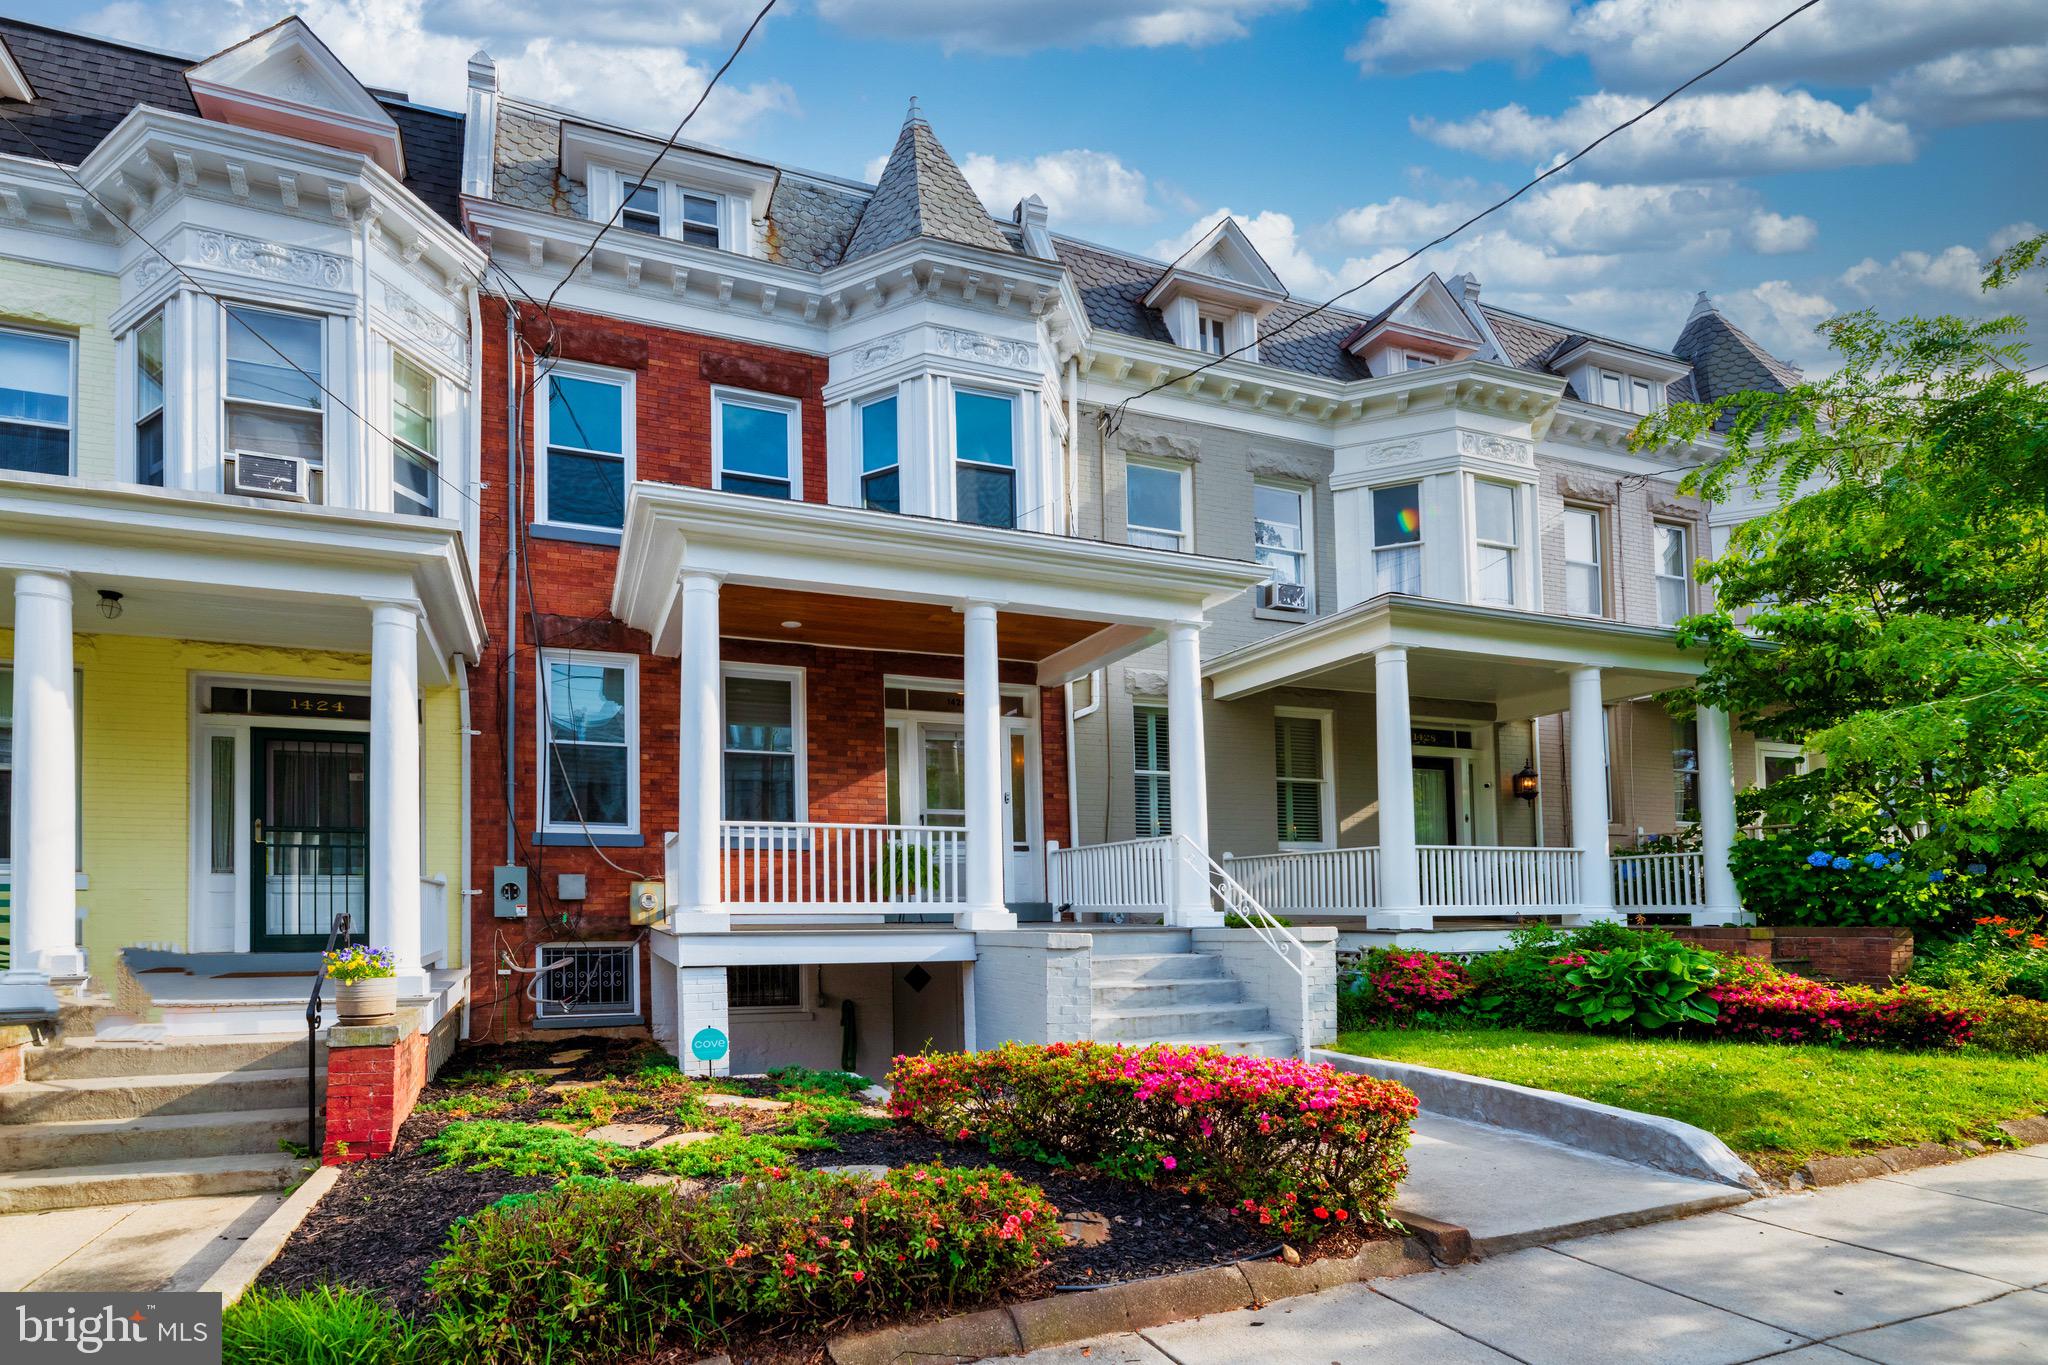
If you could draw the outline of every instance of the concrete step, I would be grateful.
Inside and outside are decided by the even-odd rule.
[[[0,1173],[0,1215],[87,1206],[287,1189],[311,1163],[277,1152],[266,1155],[239,1155],[145,1160],[115,1164]]]
[[[304,1036],[265,1035],[157,1043],[84,1040],[50,1048],[30,1048],[26,1058],[27,1079],[34,1080],[288,1069],[304,1069],[306,1058]]]
[[[1092,934],[1095,954],[1099,957],[1140,955],[1185,954],[1193,949],[1191,930],[1156,927],[1092,926],[1084,925]]]
[[[1096,1014],[1093,1021],[1094,1038],[1106,1042],[1142,1042],[1167,1037],[1198,1036],[1236,1036],[1267,1032],[1271,1016],[1265,1006],[1253,1004],[1127,1010]]]
[[[60,1036],[73,1041],[92,1039],[102,1022],[134,1022],[133,1016],[117,1007],[110,997],[103,996],[92,996],[83,998],[63,1001],[60,1006],[59,1025]]]
[[[1093,957],[1093,980],[1096,985],[1121,984],[1142,981],[1180,981],[1228,979],[1220,960],[1213,955],[1185,953],[1104,956],[1098,953]]]
[[[1179,1047],[1205,1047],[1238,1054],[1292,1059],[1300,1054],[1294,1035],[1272,1031],[1258,1031],[1233,1034],[1203,1034],[1183,1036],[1170,1036],[1148,1039],[1144,1045],[1163,1044]]]
[[[231,1113],[201,1113],[128,1119],[104,1119],[75,1122],[19,1124],[0,1128],[0,1171],[23,1172],[97,1166],[150,1159],[198,1158],[278,1153],[280,1140],[306,1141],[306,1113],[302,1107]]]
[[[57,1123],[272,1109],[304,1108],[306,1080],[304,1069],[285,1069],[157,1075],[96,1077],[24,1082],[0,1090],[0,1124]]]
[[[1243,987],[1238,981],[1225,977],[1213,979],[1181,980],[1146,980],[1105,983],[1099,980],[1093,985],[1093,1003],[1096,1014],[1115,1013],[1135,1009],[1237,1004],[1243,1001]]]

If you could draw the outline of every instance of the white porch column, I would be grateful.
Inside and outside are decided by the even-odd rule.
[[[1208,857],[1207,783],[1201,678],[1200,625],[1176,622],[1168,627],[1169,804],[1171,829],[1178,844],[1184,838],[1203,861]],[[1184,845],[1173,851],[1170,898],[1164,922],[1179,927],[1215,926],[1224,918],[1211,904],[1206,862],[1197,860]]]
[[[386,602],[372,607],[369,785],[369,925],[357,926],[373,945],[390,949],[401,994],[425,986],[421,957],[421,829],[418,652],[419,611],[413,603]]]
[[[1568,687],[1570,723],[1568,770],[1570,785],[1570,821],[1572,841],[1579,854],[1579,914],[1567,917],[1568,924],[1615,918],[1610,857],[1606,727],[1599,668],[1588,666],[1571,669]]]
[[[71,581],[65,574],[23,571],[14,582],[13,759],[15,777],[11,821],[13,859],[11,884],[12,968],[8,976],[19,981],[82,977],[86,971],[83,951],[77,947],[76,890],[78,831]]]
[[[1422,907],[1416,846],[1411,725],[1407,648],[1387,646],[1374,654],[1379,846],[1379,904],[1368,911],[1368,927],[1376,929],[1428,929],[1433,917]]]
[[[1725,710],[1700,704],[1696,712],[1699,776],[1700,825],[1704,868],[1704,905],[1691,916],[1695,924],[1723,925],[1741,923],[1742,909],[1738,892],[1728,863],[1735,832],[1735,818],[1730,721]]]
[[[722,693],[720,663],[720,577],[686,570],[680,578],[680,703],[677,844],[673,870],[676,884],[669,889],[672,928],[679,932],[716,932],[730,928],[721,888],[722,745]]]
[[[954,916],[957,927],[976,930],[1013,928],[1017,922],[1005,903],[1004,874],[1009,840],[1003,806],[1004,754],[999,672],[996,605],[973,601],[960,609],[963,617],[965,838],[965,907]]]

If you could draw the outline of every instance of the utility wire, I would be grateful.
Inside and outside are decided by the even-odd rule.
[[[1563,171],[1612,138],[1656,112],[1686,90],[1722,69],[1794,18],[1822,1],[1805,0],[1721,59],[1677,86],[1635,115],[1616,126],[1482,210],[1355,285],[1349,287],[1260,338],[1209,359],[1189,371],[1159,380],[1135,395],[1121,401],[1099,419],[1110,434],[1118,430],[1130,405],[1171,386],[1182,384],[1261,343],[1271,341],[1334,307],[1340,302],[1408,264],[1487,217],[1513,203],[1530,190]]]

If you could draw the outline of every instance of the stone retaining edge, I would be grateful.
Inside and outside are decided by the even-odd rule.
[[[1430,1269],[1434,1264],[1421,1239],[1408,1237],[1373,1242],[1353,1256],[1289,1265],[1278,1259],[1238,1262],[1031,1301],[925,1323],[889,1327],[832,1338],[826,1347],[833,1365],[891,1365],[909,1359],[928,1365],[1022,1353],[1111,1334],[1141,1330],[1208,1314],[1258,1307],[1277,1299],[1311,1293],[1367,1279],[1404,1275]]]
[[[287,1198],[198,1289],[221,1294],[223,1308],[235,1302],[282,1249],[288,1239],[337,1180],[343,1167],[319,1165]]]
[[[1313,1059],[1347,1071],[1398,1082],[1414,1092],[1427,1112],[1515,1131],[1676,1174],[1764,1193],[1767,1188],[1761,1176],[1715,1135],[1689,1124],[1558,1093],[1420,1065],[1315,1049]]]
[[[1964,1160],[1999,1149],[1973,1139],[1947,1144],[1933,1142],[1885,1148],[1839,1156],[1812,1158],[1797,1172],[1805,1184],[1812,1187],[1826,1187]],[[2048,1144],[2048,1115],[2002,1121],[1995,1126],[2018,1145]]]

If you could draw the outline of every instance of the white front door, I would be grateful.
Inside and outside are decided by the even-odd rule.
[[[894,811],[906,823],[933,828],[965,828],[964,728],[957,718],[936,719],[904,714],[890,718],[890,750],[895,762]],[[1036,737],[1030,717],[1008,717],[1004,723],[1003,814],[1006,849],[1005,898],[1013,903],[1044,900],[1044,887]]]

